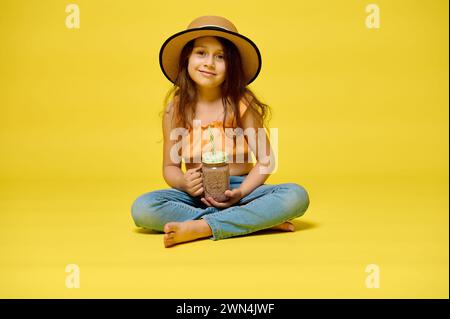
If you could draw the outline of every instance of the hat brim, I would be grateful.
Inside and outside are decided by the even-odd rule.
[[[209,27],[195,28],[182,31],[171,36],[164,42],[160,50],[159,57],[159,61],[162,71],[169,81],[174,83],[178,72],[179,57],[184,46],[190,41],[199,37],[206,36],[217,36],[225,38],[229,40],[235,44],[241,56],[243,70],[247,85],[254,81],[260,72],[262,64],[261,55],[259,50],[255,43],[248,38],[240,34],[217,27],[207,26]]]

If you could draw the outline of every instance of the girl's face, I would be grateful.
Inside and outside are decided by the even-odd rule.
[[[194,47],[189,59],[188,68],[188,72],[192,80],[199,86],[203,88],[214,88],[219,86],[225,81],[226,70],[223,47],[219,41],[214,37],[209,36],[205,37],[197,38],[194,43]]]

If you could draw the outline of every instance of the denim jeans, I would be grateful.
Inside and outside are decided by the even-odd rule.
[[[304,188],[294,183],[274,184],[262,184],[232,206],[221,209],[207,206],[197,197],[192,197],[187,193],[174,188],[158,190],[143,194],[136,199],[131,207],[132,217],[136,226],[163,232],[164,224],[174,221],[179,222],[202,219],[206,221],[212,230],[212,240],[224,239],[230,237],[248,234],[262,229],[266,229],[303,215],[309,206],[309,196]],[[238,188],[247,175],[241,176],[230,176],[230,189]]]

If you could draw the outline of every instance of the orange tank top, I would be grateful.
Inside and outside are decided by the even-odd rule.
[[[201,154],[213,151],[213,144],[211,142],[211,134],[213,137],[215,151],[227,151],[229,163],[245,163],[250,162],[249,155],[249,148],[246,136],[243,135],[242,128],[237,128],[237,124],[232,116],[228,116],[225,123],[225,131],[223,127],[223,121],[214,121],[210,123],[202,124],[200,120],[193,119],[192,129],[189,129],[189,135],[184,139],[184,143],[182,149],[182,157],[185,163],[201,163]],[[239,106],[241,119],[247,108],[247,107],[242,101]]]

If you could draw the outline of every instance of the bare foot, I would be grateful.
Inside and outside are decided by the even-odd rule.
[[[166,248],[184,242],[190,241],[204,237],[208,237],[212,235],[212,231],[208,224],[202,219],[198,220],[191,220],[183,222],[170,222],[164,225],[164,231],[165,232],[164,239],[164,245]]]
[[[291,231],[291,232],[295,231],[295,226],[290,222],[288,221],[283,223],[270,228],[269,229],[279,230],[286,231]]]

